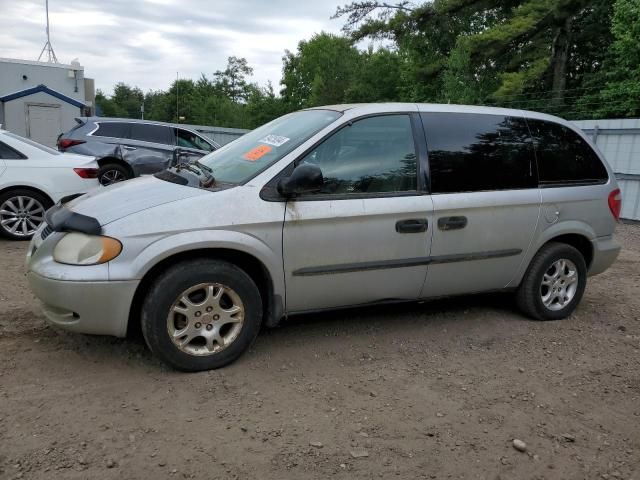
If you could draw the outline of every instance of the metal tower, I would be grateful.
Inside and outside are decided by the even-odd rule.
[[[51,44],[50,40],[49,21],[48,0],[45,0],[46,4],[46,32],[47,40],[37,60],[40,62],[46,51],[47,62],[52,63],[58,63],[58,60]]]

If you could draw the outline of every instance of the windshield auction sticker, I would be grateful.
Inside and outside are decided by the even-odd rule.
[[[272,134],[270,134],[260,140],[260,143],[264,143],[278,147],[284,144],[290,140],[289,138]]]
[[[266,145],[260,145],[247,152],[243,156],[243,158],[250,161],[256,161],[268,153],[272,151],[272,148]]]

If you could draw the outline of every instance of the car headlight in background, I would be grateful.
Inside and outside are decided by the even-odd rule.
[[[74,265],[93,265],[105,263],[113,259],[119,255],[122,250],[122,244],[117,240],[109,237],[89,235],[82,233],[72,232],[66,234],[57,244],[54,249],[53,257],[56,262]]]

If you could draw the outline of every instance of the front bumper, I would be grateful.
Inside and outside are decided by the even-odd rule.
[[[605,271],[614,263],[620,252],[621,246],[614,240],[613,236],[608,236],[604,237],[599,237],[592,241],[593,249],[593,258],[588,273],[589,276],[596,275]]]
[[[106,335],[121,337],[126,335],[129,313],[133,298],[139,281],[70,281],[48,278],[31,271],[26,275],[32,291],[43,304],[44,314],[51,323],[67,330],[80,333]]]

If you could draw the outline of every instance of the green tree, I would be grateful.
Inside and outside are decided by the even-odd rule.
[[[285,51],[283,59],[282,97],[292,110],[313,106],[340,103],[344,101],[346,92],[359,66],[360,55],[350,39],[323,32],[315,35],[309,41],[301,41],[298,45],[296,52]]]
[[[346,18],[344,29],[355,40],[367,38],[392,40],[402,60],[400,66],[402,99],[407,100],[470,103],[491,103],[509,106],[564,111],[570,110],[578,96],[567,92],[580,91],[587,77],[601,66],[604,52],[611,40],[609,32],[611,0],[436,0],[415,6],[405,1],[394,5],[375,1],[355,2],[338,9],[335,16]]]
[[[595,117],[635,117],[640,116],[640,46],[640,3],[636,0],[616,0],[614,7],[612,26],[613,41],[608,51],[607,56],[602,67],[591,75],[588,84],[589,89],[581,99],[578,105],[578,111],[584,116]]]
[[[216,71],[214,74],[214,86],[218,89],[221,94],[226,96],[235,102],[246,101],[249,94],[249,85],[247,82],[246,77],[253,75],[253,70],[248,64],[246,58],[240,58],[233,56],[229,56],[227,66],[224,71]]]

